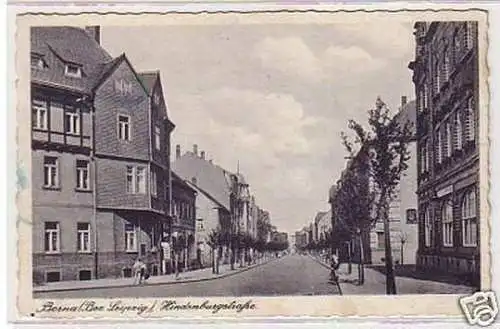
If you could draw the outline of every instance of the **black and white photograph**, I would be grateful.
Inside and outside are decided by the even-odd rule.
[[[483,152],[488,152],[484,113],[488,100],[484,95],[482,21],[434,16],[365,13],[358,19],[304,21],[263,19],[257,23],[234,13],[222,24],[209,15],[176,20],[174,24],[160,24],[162,17],[147,24],[106,24],[106,20],[89,20],[89,24],[37,24],[29,27],[30,93],[30,144],[31,246],[31,298],[50,301],[104,298],[247,298],[314,296],[333,297],[403,295],[469,295],[485,289],[484,237],[488,226]]]

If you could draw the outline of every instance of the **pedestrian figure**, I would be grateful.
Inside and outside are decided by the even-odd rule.
[[[147,267],[145,263],[141,261],[141,270],[140,268],[141,276],[141,283],[148,279],[149,278],[149,274],[147,270]]]
[[[143,269],[143,264],[140,258],[137,258],[133,266],[134,280],[134,285],[140,284],[142,283],[143,273],[142,275]]]
[[[332,254],[331,259],[331,266],[330,277],[330,281],[336,285],[339,291],[339,294],[342,295],[342,291],[339,282],[339,277],[337,273],[336,274],[336,270],[338,270],[340,266],[340,263],[337,255],[336,254]]]

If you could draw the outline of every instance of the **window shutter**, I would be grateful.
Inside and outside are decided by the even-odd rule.
[[[442,143],[441,152],[441,161],[445,158],[447,157],[448,151],[448,145],[447,143],[448,139],[446,134],[447,130],[446,127],[446,123],[443,128],[442,126],[440,130],[441,138],[441,145]]]
[[[475,121],[472,101],[471,97],[468,101],[467,106],[465,110],[465,127],[464,127],[466,139],[468,141],[474,141],[475,139]]]
[[[435,146],[435,150],[437,164],[442,162],[441,159],[442,153],[441,148],[442,150],[441,139],[441,132],[439,129],[436,133],[437,141],[436,139]]]
[[[454,150],[460,150],[462,147],[462,124],[460,115],[460,111],[455,112],[454,129],[454,140],[453,138],[454,144]]]
[[[446,129],[446,156],[449,157],[451,156],[452,150],[452,126],[450,122],[447,122],[445,127]]]

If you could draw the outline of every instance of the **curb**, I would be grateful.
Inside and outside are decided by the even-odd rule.
[[[332,269],[331,266],[328,265],[322,261],[309,254],[308,255],[308,256],[321,265],[326,268],[330,270]]]
[[[241,269],[236,269],[232,271],[226,273],[211,277],[199,278],[188,279],[173,281],[162,282],[146,283],[143,285],[126,284],[124,285],[113,284],[105,286],[90,287],[72,288],[59,288],[48,290],[39,290],[33,289],[33,295],[38,294],[40,295],[45,293],[60,292],[68,291],[91,290],[96,290],[112,288],[120,288],[141,287],[148,286],[169,285],[185,283],[190,283],[208,281],[214,280],[222,278],[228,277],[242,273],[262,265],[268,264],[278,258],[274,258],[259,264],[255,264]]]

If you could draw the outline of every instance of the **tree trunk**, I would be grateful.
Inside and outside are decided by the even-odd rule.
[[[404,242],[402,242],[400,248],[400,264],[403,265],[404,263]]]
[[[350,240],[347,245],[348,253],[348,274],[351,274],[352,272],[352,257],[351,253],[352,253],[351,243],[352,245],[351,240]]]
[[[364,284],[364,278],[365,280],[364,271],[364,250],[363,235],[363,231],[360,231],[358,239],[359,239],[360,255],[359,268],[358,272],[359,284],[362,285]]]
[[[386,196],[384,192],[381,196],[384,203],[383,208],[383,214],[382,212],[383,218],[384,229],[385,247],[385,253],[386,275],[386,294],[396,294],[395,276],[394,273],[392,252],[391,245],[390,233],[390,229],[388,209],[388,205],[385,200]]]
[[[211,248],[211,257],[212,269],[212,273],[215,274],[215,250],[216,250],[215,248]]]

